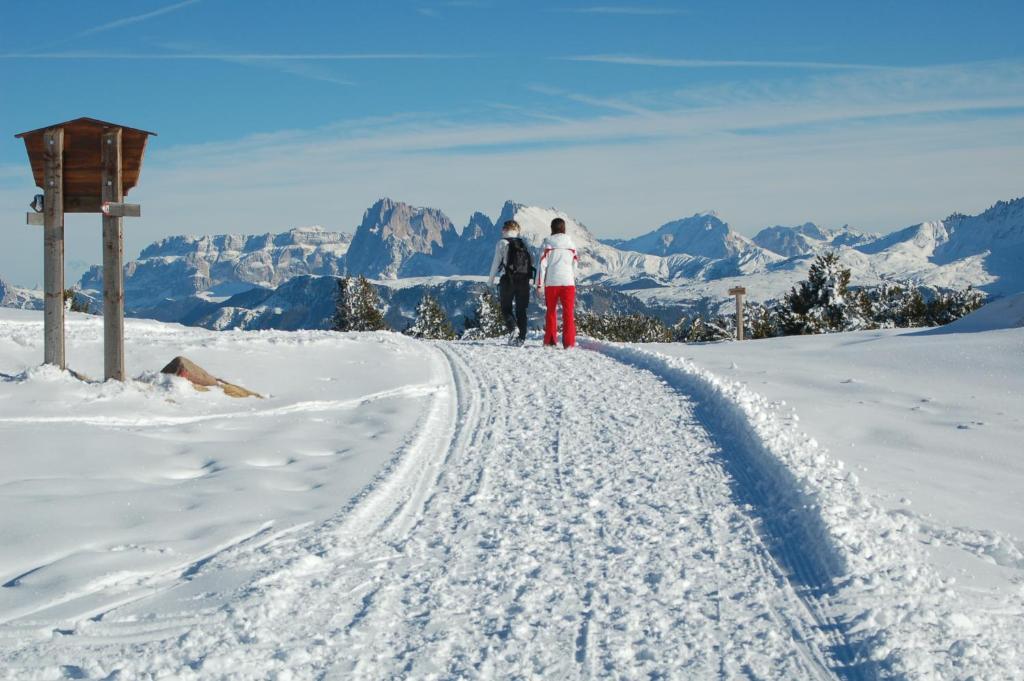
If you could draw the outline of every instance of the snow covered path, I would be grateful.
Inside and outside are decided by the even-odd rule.
[[[414,436],[353,508],[328,522],[232,550],[190,570],[180,585],[152,599],[118,609],[0,653],[0,669],[17,678],[143,678],[169,675],[179,678],[397,678],[718,678],[805,679],[858,678],[859,668],[846,664],[854,655],[818,595],[827,577],[817,568],[818,547],[772,540],[752,484],[729,475],[743,468],[728,462],[689,398],[650,373],[595,352],[513,349],[490,343],[438,343],[438,368],[453,385],[435,392]],[[250,576],[242,589],[237,575]]]

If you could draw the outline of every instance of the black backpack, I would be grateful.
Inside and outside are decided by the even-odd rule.
[[[530,278],[534,277],[535,271],[531,255],[529,250],[521,238],[507,238],[508,248],[504,265],[504,272],[510,276],[520,276]]]

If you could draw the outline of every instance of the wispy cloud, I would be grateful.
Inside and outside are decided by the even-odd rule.
[[[26,52],[0,54],[0,59],[80,60],[84,59],[107,60],[212,60],[241,62],[270,61],[343,61],[396,60],[452,60],[478,58],[480,55],[431,53],[240,53],[218,52],[176,53],[142,52],[132,52],[63,51],[59,52],[34,53]]]
[[[562,89],[543,85],[532,85],[527,88],[533,92],[551,97],[565,99],[597,108],[608,109],[631,114],[648,116],[655,115],[655,112],[617,98],[598,97],[566,91]]]
[[[141,22],[176,11],[199,2],[202,0],[183,0],[183,1],[141,14],[128,16],[117,19],[104,24],[92,27],[77,33],[74,37],[83,37]]]
[[[946,66],[902,71],[857,71],[797,73],[783,80],[760,78],[728,87],[709,86],[678,93],[618,93],[605,97],[541,86],[510,91],[507,103],[483,103],[473,112],[426,112],[339,122],[315,129],[289,130],[208,144],[175,147],[167,136],[150,152],[137,199],[149,206],[149,217],[127,236],[129,251],[171,233],[261,232],[314,223],[351,230],[365,207],[382,195],[442,208],[460,224],[475,210],[496,212],[506,198],[557,206],[580,218],[602,236],[637,234],[677,217],[713,207],[737,228],[749,233],[767,224],[798,224],[811,219],[825,225],[851,224],[882,231],[959,211],[975,212],[999,199],[1019,195],[1024,168],[1024,64],[1013,63]],[[0,214],[19,215],[32,192],[30,172],[22,165],[0,173]],[[0,270],[30,284],[39,276],[22,255],[31,245],[0,252]],[[570,95],[589,100],[602,109],[557,106]],[[88,257],[71,249],[68,257]]]
[[[756,60],[682,59],[662,58],[628,55],[598,55],[579,55],[559,58],[566,61],[589,62],[609,64],[689,69],[712,68],[757,68],[780,69],[842,70],[886,70],[896,68],[892,66],[855,63],[805,61]]]
[[[627,15],[644,16],[655,16],[678,15],[687,13],[685,9],[650,6],[606,5],[599,5],[574,8],[560,8],[555,11],[588,14]]]

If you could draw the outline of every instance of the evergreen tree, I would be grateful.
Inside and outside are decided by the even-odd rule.
[[[831,251],[819,255],[811,265],[807,280],[792,288],[790,293],[786,295],[781,322],[786,334],[812,334],[848,330],[859,326],[859,320],[848,304],[847,290],[851,274],[849,269],[842,267],[837,254]]]
[[[710,342],[728,340],[735,337],[729,330],[727,321],[723,317],[718,317],[710,320],[701,314],[693,319],[686,335],[686,342]]]
[[[778,314],[775,308],[760,304],[746,304],[745,309],[745,338],[760,339],[778,336],[781,332]]]
[[[672,326],[670,330],[672,342],[685,342],[687,337],[688,332],[692,322],[688,317],[684,315]]]
[[[383,317],[380,300],[375,288],[361,275],[357,280],[347,277],[338,279],[338,288],[332,328],[337,331],[371,331],[388,330],[389,328]]]
[[[469,340],[474,340],[504,336],[508,334],[501,312],[500,305],[496,297],[489,291],[484,291],[477,296],[473,317],[467,318],[462,339]]]
[[[73,312],[78,312],[91,314],[91,308],[89,300],[75,288],[66,288],[63,293],[63,300],[65,308]]]
[[[985,295],[969,286],[967,289],[957,290],[946,292],[937,292],[927,306],[927,316],[929,325],[943,325],[957,320],[979,308],[985,304]]]
[[[898,326],[903,327],[919,327],[928,325],[928,307],[920,290],[915,287],[909,291],[901,308],[899,314],[899,321]]]
[[[403,333],[417,338],[451,340],[456,337],[450,321],[437,299],[425,292],[417,308],[415,321]]]
[[[619,317],[618,324],[618,332],[621,338],[621,342],[671,342],[672,334],[669,328],[658,318],[640,314]]]
[[[673,337],[671,331],[660,319],[642,314],[624,315],[605,314],[601,315],[582,311],[576,318],[578,333],[597,339],[615,342],[671,342]]]
[[[876,314],[874,308],[871,297],[866,290],[862,288],[857,291],[853,296],[853,305],[857,312],[857,316],[863,321],[863,328],[868,329],[876,329],[879,325],[875,318]]]

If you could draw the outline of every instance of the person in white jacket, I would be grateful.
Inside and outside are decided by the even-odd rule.
[[[557,305],[562,304],[562,342],[564,349],[575,346],[575,322],[574,318],[575,282],[578,264],[578,256],[575,245],[566,232],[565,221],[561,218],[554,218],[551,224],[551,236],[545,239],[541,249],[537,282],[538,296],[543,291],[546,307],[544,346],[555,346],[558,340]]]
[[[502,227],[502,238],[497,242],[489,276],[489,285],[493,285],[496,275],[500,274],[498,290],[501,311],[507,330],[510,335],[509,343],[522,346],[526,340],[528,317],[527,312],[530,296],[530,282],[534,275],[533,259],[528,246],[520,236],[520,226],[515,220],[507,220]]]

